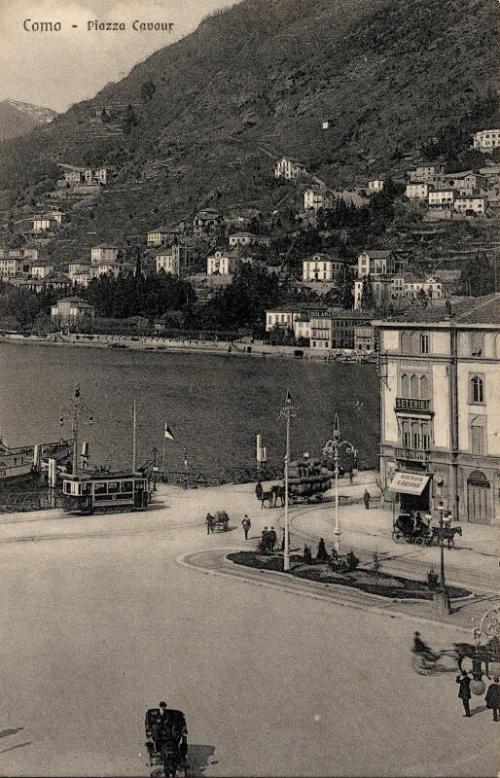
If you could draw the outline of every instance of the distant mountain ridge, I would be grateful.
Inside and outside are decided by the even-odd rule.
[[[92,99],[76,104],[45,127],[25,137],[0,144],[0,188],[12,190],[20,203],[24,192],[50,174],[54,162],[95,165],[103,163],[115,166],[116,179],[91,210],[80,209],[74,235],[92,231],[99,239],[118,240],[125,234],[140,235],[157,224],[171,224],[202,207],[275,207],[285,193],[273,181],[273,160],[284,153],[301,159],[311,172],[337,190],[400,170],[402,156],[414,154],[418,145],[450,124],[468,132],[498,121],[497,97],[499,3],[495,0],[270,0],[245,0],[229,9],[207,17],[192,34],[148,57],[119,82],[108,85]],[[321,130],[326,119],[330,129]]]
[[[27,135],[33,128],[49,124],[58,113],[54,110],[44,107],[8,98],[0,101],[0,140],[1,140]]]

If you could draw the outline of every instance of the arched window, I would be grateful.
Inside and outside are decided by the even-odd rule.
[[[423,449],[427,451],[431,448],[430,426],[426,421],[422,425],[422,445]]]
[[[415,422],[411,424],[412,440],[412,449],[421,449],[421,430],[419,422]]]
[[[484,382],[482,378],[478,376],[474,376],[470,379],[469,394],[469,398],[470,402],[475,403],[484,403]]]
[[[402,443],[405,448],[411,448],[411,434],[410,423],[407,421],[403,421],[402,426]]]
[[[401,334],[401,353],[412,354],[412,333],[408,331],[403,331]]]
[[[410,381],[411,396],[414,400],[419,398],[419,391],[420,383],[418,375],[412,374]]]
[[[471,356],[482,356],[484,352],[484,334],[480,332],[470,332],[470,348]]]
[[[420,398],[423,399],[429,399],[429,383],[428,378],[426,375],[422,375],[420,379]]]
[[[406,373],[401,376],[401,393],[402,397],[407,398],[411,397],[410,396],[410,386],[409,377]]]

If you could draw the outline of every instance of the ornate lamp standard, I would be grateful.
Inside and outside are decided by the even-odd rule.
[[[339,467],[339,449],[345,445],[347,453],[353,454],[354,462],[357,458],[357,451],[353,443],[347,440],[341,440],[341,434],[339,424],[338,414],[336,413],[334,419],[334,423],[332,439],[327,442],[323,450],[323,454],[331,457],[333,453],[335,480],[335,528],[334,533],[335,539],[334,543],[336,552],[340,554],[340,543],[341,533],[339,518],[339,496],[338,489]]]
[[[450,614],[450,599],[445,580],[444,542],[444,529],[450,526],[451,521],[451,517],[442,500],[439,501],[438,508],[439,513],[440,543],[440,581],[435,593],[435,600],[438,610],[444,613]]]

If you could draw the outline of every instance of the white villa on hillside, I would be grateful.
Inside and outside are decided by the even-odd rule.
[[[500,147],[500,129],[496,128],[497,129],[489,129],[476,132],[473,136],[473,148],[482,152],[491,153],[496,148]]]
[[[275,162],[274,173],[275,178],[284,178],[288,180],[296,179],[303,175],[306,171],[305,165],[297,160],[291,158],[283,157]]]

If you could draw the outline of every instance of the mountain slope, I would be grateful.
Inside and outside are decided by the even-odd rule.
[[[119,83],[107,85],[94,99],[77,104],[42,130],[0,147],[0,187],[20,189],[33,182],[33,175],[45,175],[39,159],[77,164],[112,163],[118,170],[117,181],[92,209],[92,231],[100,237],[119,239],[123,233],[134,235],[161,221],[172,222],[201,206],[247,203],[274,205],[284,194],[272,181],[272,159],[283,153],[300,157],[310,170],[337,187],[397,169],[401,155],[415,150],[415,145],[450,124],[468,131],[498,121],[494,96],[497,62],[498,3],[494,0],[290,0],[245,0],[238,5],[205,19],[194,33],[148,58]],[[320,121],[328,118],[332,128],[323,133]],[[153,84],[152,93],[146,94],[144,85]],[[85,210],[79,216],[85,229]],[[105,108],[105,122],[97,114]],[[134,108],[127,118],[127,104]]]
[[[50,123],[57,114],[51,109],[23,102],[10,99],[6,99],[0,102],[0,140],[4,140],[21,136],[27,134],[36,127],[42,126]]]

